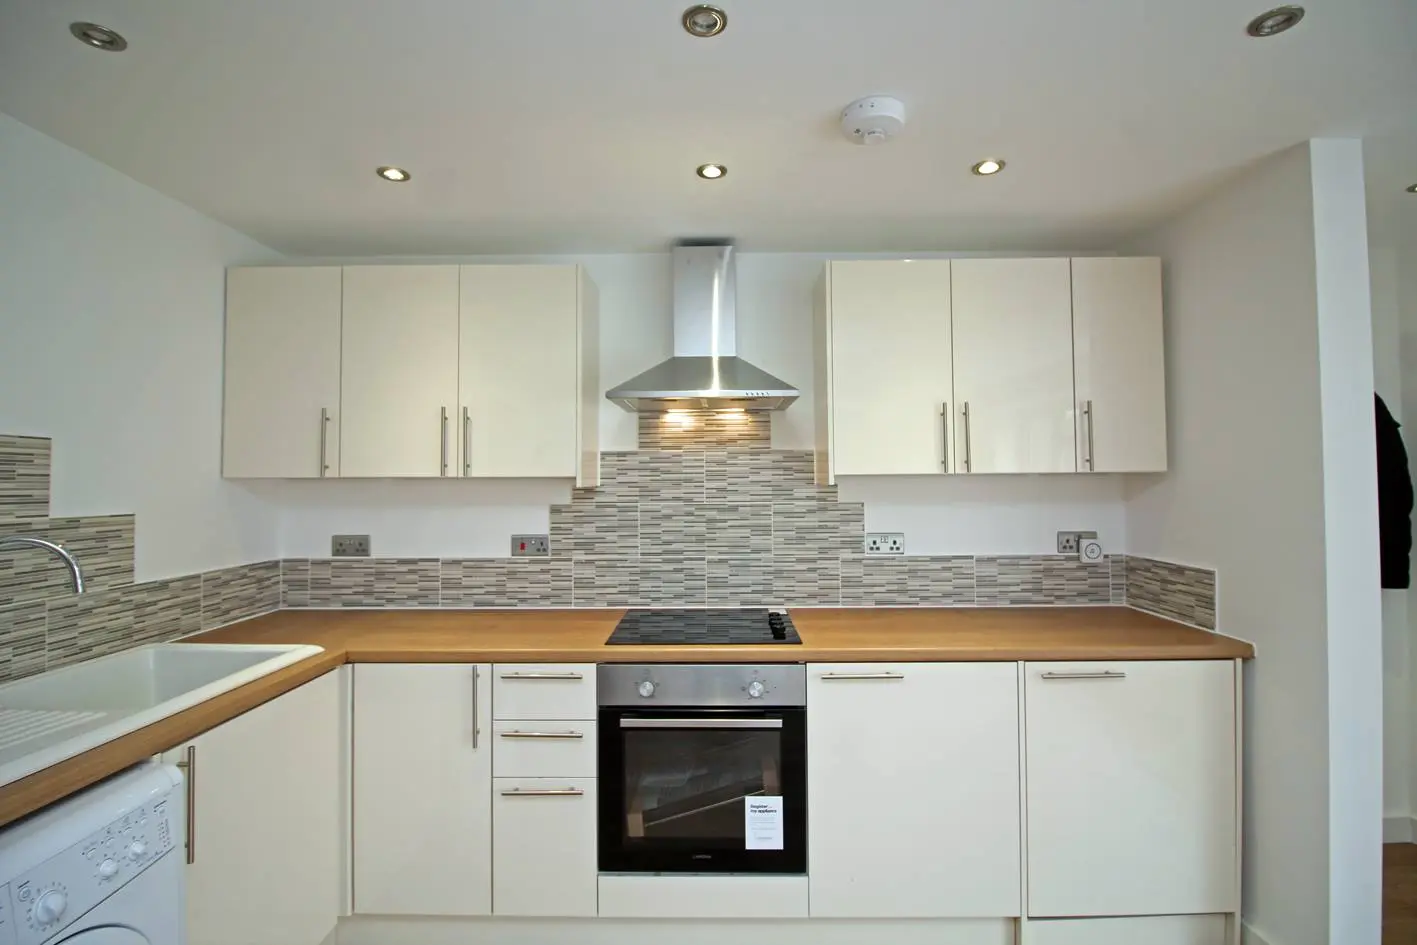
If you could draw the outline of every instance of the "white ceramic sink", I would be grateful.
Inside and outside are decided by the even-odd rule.
[[[0,685],[0,785],[4,785],[321,652],[318,646],[286,645],[191,644],[177,643],[145,646]]]

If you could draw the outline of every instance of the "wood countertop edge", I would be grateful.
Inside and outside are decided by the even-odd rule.
[[[601,643],[514,647],[500,646],[462,647],[443,644],[399,646],[361,644],[356,640],[343,646],[323,644],[325,651],[30,775],[0,787],[0,828],[153,756],[169,750],[347,663],[566,662],[669,662],[692,663],[733,662],[974,662],[1253,659],[1255,649],[1243,640],[1199,630],[1212,638],[1200,643],[1167,643],[1042,645],[922,644],[851,646],[805,642],[789,651],[758,646],[614,647]]]

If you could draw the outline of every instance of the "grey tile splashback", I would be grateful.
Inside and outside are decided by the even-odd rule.
[[[641,450],[703,449],[708,446],[723,446],[747,449],[768,449],[771,445],[771,414],[757,412],[720,411],[676,411],[669,414],[641,413],[638,417],[638,442]]]
[[[1206,629],[1216,629],[1216,573],[1211,570],[1136,556],[1127,556],[1125,568],[1126,595],[1129,605]]]
[[[280,563],[271,561],[134,585],[134,516],[49,517],[50,442],[43,438],[0,436],[0,534],[36,535],[61,543],[79,559],[89,591],[80,597],[71,592],[68,572],[51,556],[31,548],[0,552],[0,683],[145,643],[167,640],[277,609],[281,594]]]

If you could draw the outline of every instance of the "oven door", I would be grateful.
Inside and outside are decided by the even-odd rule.
[[[603,708],[599,714],[599,867],[604,872],[767,873],[806,873],[806,807],[805,708],[763,710],[693,709],[647,711]]]

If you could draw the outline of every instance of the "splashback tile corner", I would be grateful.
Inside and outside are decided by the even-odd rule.
[[[1216,629],[1216,573],[1212,570],[1145,557],[1128,555],[1125,559],[1125,601],[1131,606],[1210,630]]]

